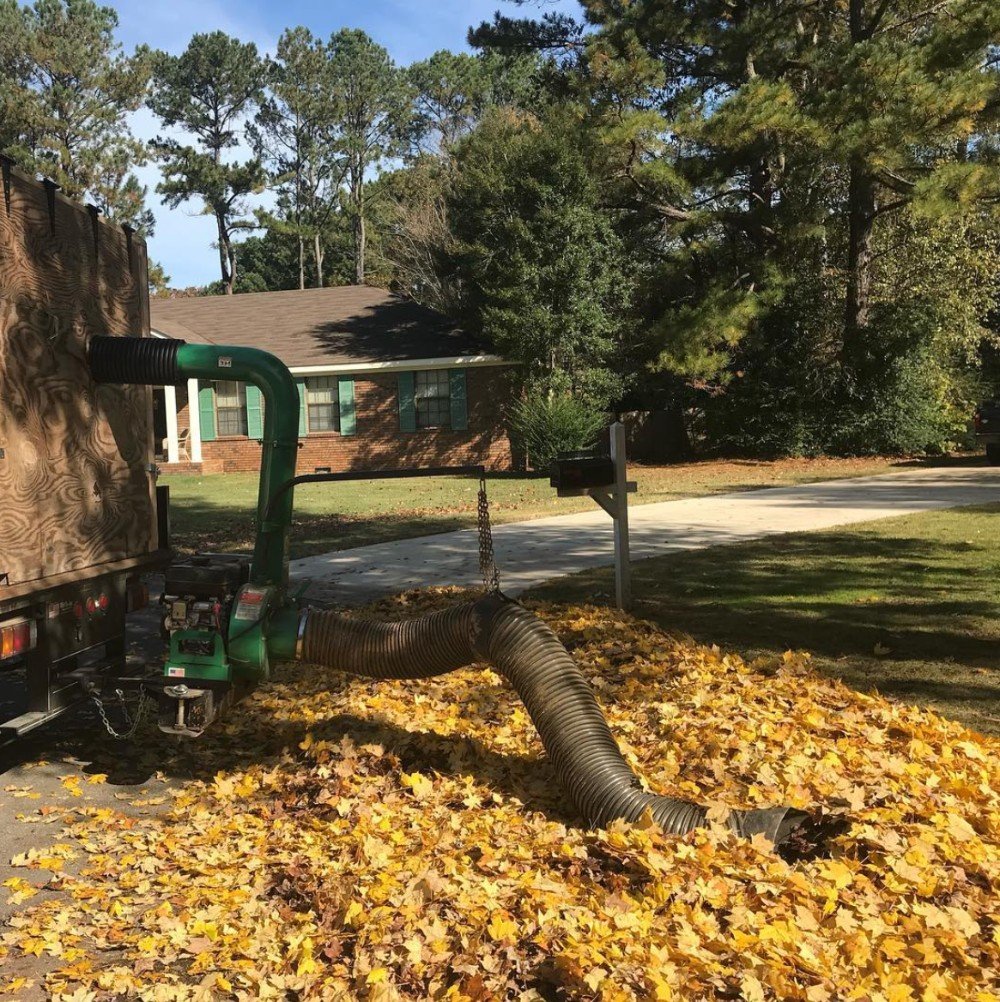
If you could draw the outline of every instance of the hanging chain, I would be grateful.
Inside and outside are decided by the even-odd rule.
[[[495,560],[490,518],[489,503],[487,493],[485,476],[481,476],[477,504],[479,548],[479,565],[485,591],[490,594],[496,594],[500,592],[499,575]]]
[[[111,737],[120,740],[128,740],[134,736],[145,718],[149,705],[156,701],[147,696],[144,688],[140,688],[134,717],[130,714],[123,690],[119,688],[115,692],[120,704],[127,730],[120,732],[112,725],[107,715],[104,703],[96,692],[92,694],[92,698],[104,726]]]

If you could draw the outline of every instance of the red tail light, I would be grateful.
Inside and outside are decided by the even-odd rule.
[[[37,623],[33,620],[18,620],[18,621],[0,625],[0,660],[24,653],[35,648],[37,644]]]

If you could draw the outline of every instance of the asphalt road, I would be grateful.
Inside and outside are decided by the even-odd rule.
[[[75,812],[88,807],[109,807],[125,813],[148,814],[164,810],[169,804],[168,788],[172,781],[156,778],[161,759],[158,735],[136,742],[119,742],[108,737],[92,704],[85,704],[0,749],[0,930],[14,913],[27,905],[9,905],[10,894],[3,882],[15,876],[42,887],[52,875],[47,871],[11,867],[10,860],[22,853],[59,843],[61,830],[78,816]],[[163,645],[158,630],[159,611],[153,607],[130,617],[128,651],[130,666],[136,670],[162,662]],[[60,967],[60,960],[44,956],[23,958],[10,957],[0,962],[0,986],[17,975],[35,979],[34,987],[20,992],[17,997],[25,1002],[48,997],[38,984],[45,972]],[[6,719],[19,712],[23,675],[22,671],[0,671],[0,711]],[[27,903],[34,904],[59,891],[44,889]],[[71,873],[83,860],[67,860],[64,872]],[[98,775],[108,778],[99,782],[89,781]]]

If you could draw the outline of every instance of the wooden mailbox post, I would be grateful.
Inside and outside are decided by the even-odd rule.
[[[590,496],[613,518],[616,592],[616,604],[619,609],[628,610],[632,604],[629,541],[628,494],[637,492],[636,482],[627,480],[627,464],[625,426],[620,422],[615,422],[610,429],[610,459],[582,454],[561,457],[553,463],[551,482],[560,497]]]

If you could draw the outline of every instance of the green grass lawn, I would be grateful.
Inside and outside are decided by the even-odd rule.
[[[1000,549],[997,544],[1000,504],[927,513],[868,523],[838,530],[784,536],[637,562],[634,566],[635,613],[663,626],[750,656],[793,649],[812,651],[819,670],[860,689],[875,689],[898,699],[930,706],[983,732],[1000,734]],[[584,573],[537,588],[531,595],[557,601],[608,601],[614,587],[610,570]]]
[[[472,478],[429,478],[416,480],[363,481],[303,486],[297,489],[291,553],[297,557],[384,541],[464,528],[475,524],[478,483]],[[889,472],[915,463],[883,459],[843,460],[832,459],[769,461],[709,461],[657,467],[633,467],[629,474],[640,486],[633,503],[647,503],[740,490]],[[217,474],[208,476],[174,475],[161,479],[171,489],[171,517],[174,542],[181,551],[248,549],[253,545],[257,474]],[[517,521],[587,509],[594,504],[588,499],[558,499],[546,478],[500,475],[489,478],[492,517],[495,523]]]

